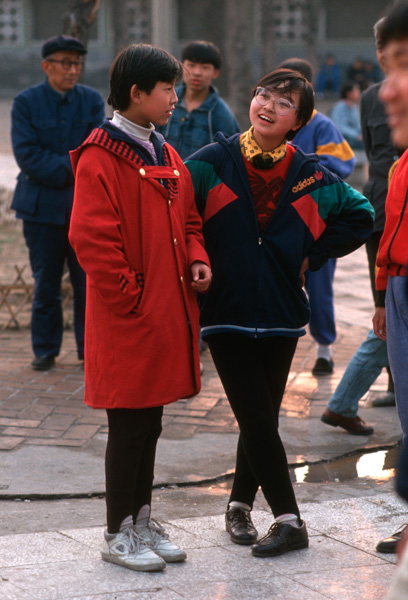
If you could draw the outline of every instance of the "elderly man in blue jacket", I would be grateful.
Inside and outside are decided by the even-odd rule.
[[[35,283],[31,325],[33,349],[35,356],[31,366],[36,370],[48,370],[53,366],[61,348],[63,325],[60,289],[64,265],[67,261],[74,292],[74,309],[75,335],[79,360],[84,359],[85,276],[68,241],[68,231],[74,191],[74,178],[69,155],[69,151],[79,146],[89,134],[104,119],[104,101],[97,91],[77,83],[82,67],[86,49],[80,41],[70,36],[59,35],[47,40],[42,47],[42,68],[47,76],[44,82],[22,91],[14,99],[11,116],[12,126],[11,133],[14,156],[21,171],[18,177],[12,205],[17,217],[23,220],[23,229]]]

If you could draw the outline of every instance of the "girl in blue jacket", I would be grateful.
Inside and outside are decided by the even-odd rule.
[[[193,180],[197,205],[203,219],[203,232],[213,271],[212,286],[201,302],[202,337],[207,341],[216,367],[240,429],[234,482],[226,515],[226,527],[234,543],[253,544],[252,553],[258,557],[273,556],[309,546],[305,522],[301,518],[290,479],[286,454],[278,432],[279,411],[298,338],[304,334],[309,315],[308,301],[303,289],[305,269],[318,270],[329,258],[343,256],[361,246],[371,233],[374,210],[364,197],[322,166],[315,155],[305,155],[300,149],[286,143],[310,120],[313,109],[313,89],[309,82],[297,72],[280,68],[262,78],[253,90],[249,115],[252,126],[245,133],[226,138],[221,134],[216,135],[216,141],[193,154],[186,163]],[[259,541],[250,514],[259,485],[276,519],[267,534]]]

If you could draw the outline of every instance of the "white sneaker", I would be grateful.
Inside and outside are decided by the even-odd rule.
[[[102,559],[136,571],[160,571],[164,569],[166,565],[165,561],[149,547],[146,544],[132,527],[129,527],[116,534],[110,534],[105,530],[104,535],[103,549],[101,553]]]
[[[177,545],[170,541],[169,536],[161,525],[155,519],[147,519],[135,524],[134,529],[144,543],[153,551],[167,562],[171,563],[184,561],[187,557],[186,552],[177,546]]]

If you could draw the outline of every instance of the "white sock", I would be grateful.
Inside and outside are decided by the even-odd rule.
[[[237,501],[231,501],[229,504],[229,509],[234,508],[239,508],[243,510],[246,510],[251,511],[251,507],[245,503],[244,503]]]
[[[329,345],[318,344],[317,347],[317,352],[316,357],[318,358],[322,358],[328,361],[332,360],[331,359],[331,346]]]
[[[146,504],[141,507],[136,518],[136,525],[147,525],[148,520],[150,516],[150,506]]]
[[[296,528],[300,528],[301,526],[299,523],[299,518],[294,514],[290,513],[286,513],[286,514],[279,515],[276,519],[277,524],[278,523],[283,523],[288,524]]]
[[[129,528],[133,526],[133,519],[132,515],[127,516],[122,522],[120,526],[119,531],[122,531]]]

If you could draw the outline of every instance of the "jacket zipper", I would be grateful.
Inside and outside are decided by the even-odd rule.
[[[242,169],[247,170],[243,164],[241,169],[237,161],[236,157],[227,144],[223,144],[226,150],[227,148],[238,170],[238,172],[243,180],[244,187],[247,191],[248,196],[253,208],[253,213],[258,236],[258,240],[259,252],[263,243],[262,235],[259,232],[256,215],[255,207],[252,199],[252,195],[248,179],[245,179],[242,173]],[[301,168],[306,162],[312,162],[312,160],[310,159],[298,165],[297,169],[292,176],[289,185],[287,177],[285,180],[285,185],[279,200],[278,207],[282,198],[288,195],[288,191],[291,187],[293,182]],[[258,268],[257,278],[258,280],[258,287],[257,300],[260,298],[260,273]],[[254,338],[258,338],[258,328],[256,326]],[[265,233],[270,225],[270,220],[263,233]]]

